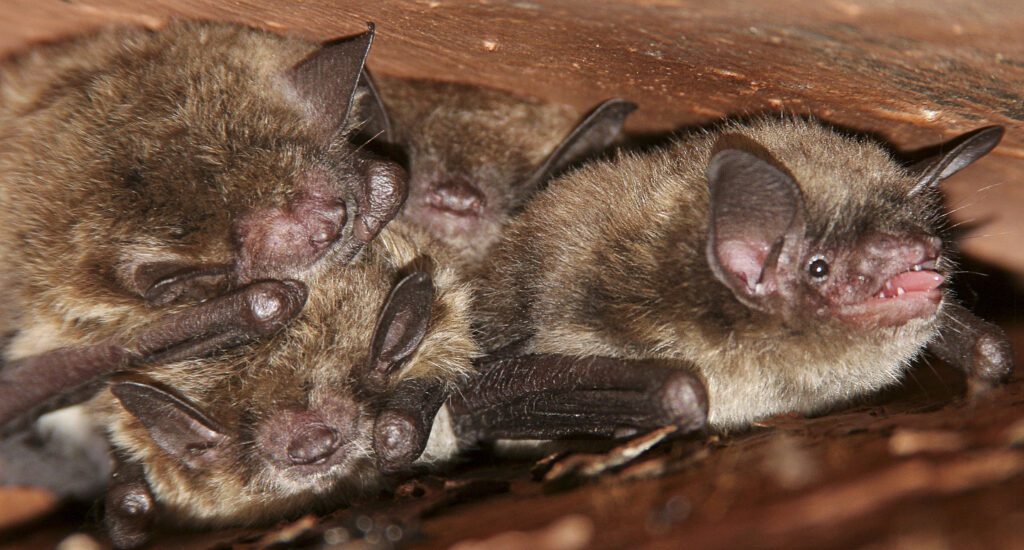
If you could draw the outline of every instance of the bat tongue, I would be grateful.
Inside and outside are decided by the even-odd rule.
[[[928,292],[936,289],[942,284],[944,277],[935,271],[925,270],[918,271],[909,271],[898,274],[888,280],[879,293],[878,297],[883,298],[895,298],[911,292]]]

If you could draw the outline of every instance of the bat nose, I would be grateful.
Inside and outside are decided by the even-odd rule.
[[[294,464],[312,464],[323,460],[333,455],[340,445],[340,440],[338,431],[324,424],[316,423],[305,427],[294,435],[287,448],[287,454],[290,461]]]
[[[919,264],[923,262],[936,260],[941,252],[942,242],[940,238],[926,234],[898,236],[883,234],[871,235],[864,243],[869,258],[883,258],[910,264]]]
[[[321,207],[314,212],[310,213],[311,219],[307,221],[306,229],[312,246],[317,249],[322,249],[328,247],[340,238],[342,229],[346,221],[346,212],[344,204],[338,204]]]
[[[469,182],[461,180],[451,180],[436,185],[431,191],[428,197],[428,201],[431,206],[458,215],[478,215],[484,207],[486,200],[482,192]]]

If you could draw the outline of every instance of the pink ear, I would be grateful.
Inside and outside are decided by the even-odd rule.
[[[798,256],[805,230],[803,198],[798,186],[791,177],[760,157],[736,149],[726,149],[714,155],[706,172],[710,192],[707,253],[708,264],[716,278],[731,290],[736,298],[753,309],[767,310],[773,307],[765,299],[776,292],[787,277],[795,276],[788,270],[780,271],[780,258],[783,266],[790,265],[787,260]]]
[[[745,284],[750,293],[754,293],[757,284],[760,280],[769,249],[765,243],[758,243],[732,240],[721,242],[717,248],[718,259],[721,265],[725,270]]]

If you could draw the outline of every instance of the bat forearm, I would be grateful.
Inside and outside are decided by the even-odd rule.
[[[289,281],[262,281],[170,315],[149,325],[126,337],[113,337],[97,344],[62,348],[9,362],[0,372],[0,429],[7,432],[23,425],[25,420],[55,409],[88,399],[101,385],[104,378],[114,372],[136,365],[159,361],[164,362],[202,356],[220,348],[241,343],[272,333],[283,326],[298,314],[305,302],[306,292],[304,285]]]
[[[532,439],[598,437],[614,437],[673,424],[690,431],[704,426],[707,414],[707,396],[702,383],[681,364],[659,360],[628,360],[599,357],[580,358],[550,355],[533,355],[516,358],[495,360],[483,366],[481,375],[450,402],[459,438],[469,442],[503,439]]]

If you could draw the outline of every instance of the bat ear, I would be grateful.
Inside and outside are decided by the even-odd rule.
[[[121,381],[112,384],[111,390],[127,411],[137,418],[147,430],[155,443],[163,450],[192,469],[209,465],[216,457],[217,451],[230,439],[218,425],[188,401],[156,386],[138,381]]]
[[[395,141],[386,107],[379,93],[378,88],[368,70],[364,68],[358,84],[358,95],[351,118],[352,124],[356,125],[363,142],[373,139],[378,139],[387,142]]]
[[[527,187],[533,190],[538,189],[549,179],[574,163],[599,152],[611,145],[621,132],[626,119],[638,107],[634,103],[616,98],[604,101],[591,111],[555,149],[528,179]]]
[[[800,256],[805,230],[803,198],[799,187],[791,177],[757,156],[736,149],[726,149],[714,155],[706,171],[710,194],[707,259],[716,278],[728,287],[741,302],[754,309],[769,310],[770,300],[794,271],[793,266]]]
[[[988,126],[963,134],[940,148],[949,150],[933,157],[920,162],[912,167],[911,171],[918,174],[918,180],[910,192],[911,196],[929,187],[935,187],[944,180],[970,165],[990,152],[997,146],[1006,131],[1000,126]]]
[[[365,374],[367,384],[373,388],[383,388],[387,377],[391,374],[418,348],[426,333],[431,317],[435,289],[430,276],[423,272],[416,272],[401,280],[392,291],[379,316],[372,340],[367,372]]]
[[[305,103],[309,114],[317,125],[327,131],[330,136],[346,128],[346,122],[352,109],[364,66],[374,35],[374,24],[368,23],[368,31],[359,35],[326,43],[286,72],[286,77],[295,92]]]

